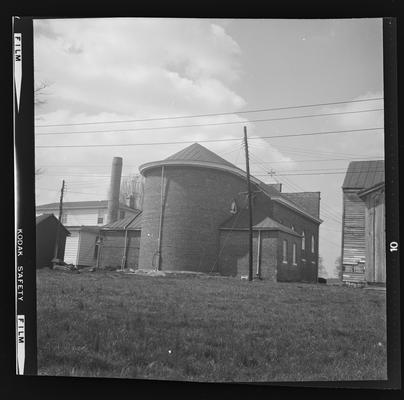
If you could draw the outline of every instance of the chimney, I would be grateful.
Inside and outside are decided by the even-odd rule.
[[[114,157],[112,163],[111,176],[109,193],[108,200],[107,218],[106,222],[109,223],[117,221],[118,217],[120,188],[122,169],[122,157]]]

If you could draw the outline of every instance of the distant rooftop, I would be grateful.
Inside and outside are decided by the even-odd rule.
[[[369,188],[379,183],[384,182],[385,178],[384,169],[384,160],[372,160],[370,161],[353,161],[349,164],[345,178],[342,187],[344,189],[364,189]]]
[[[102,226],[101,229],[106,230],[140,230],[141,228],[141,223],[142,219],[141,217],[142,213],[140,211],[138,214],[129,216],[122,219]]]
[[[67,202],[63,202],[63,209],[84,208],[108,208],[108,200],[100,200],[98,201],[85,201]],[[49,203],[47,204],[43,204],[36,207],[37,210],[54,209],[59,209],[59,203]],[[119,208],[129,209],[135,211],[139,211],[131,208],[125,204],[120,203]]]

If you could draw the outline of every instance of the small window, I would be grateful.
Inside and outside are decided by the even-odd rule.
[[[311,246],[311,252],[314,253],[315,251],[315,242],[314,235],[312,235]]]
[[[125,217],[125,211],[121,210],[120,209],[119,218],[120,219],[126,218]]]
[[[282,261],[283,263],[287,263],[287,240],[283,240],[282,255]]]
[[[305,231],[303,231],[302,234],[301,249],[304,250],[305,250]]]
[[[291,225],[291,229],[294,231],[296,231],[295,226],[293,225]]]
[[[232,214],[236,214],[237,212],[237,205],[235,200],[233,200],[230,207],[230,213]]]
[[[66,224],[67,222],[67,214],[65,213],[63,213],[61,217],[61,222],[62,224]]]
[[[293,265],[297,265],[296,260],[296,243],[293,243],[292,250],[292,261]]]
[[[98,210],[97,224],[102,224],[104,223],[104,219],[105,211],[101,209]]]

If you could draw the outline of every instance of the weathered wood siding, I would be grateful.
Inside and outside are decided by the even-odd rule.
[[[77,263],[77,265],[83,266],[87,266],[91,267],[96,265],[96,260],[95,247],[97,236],[97,232],[81,231],[80,232],[79,249],[79,253]]]
[[[365,217],[366,257],[366,263],[365,274],[367,282],[386,283],[386,265],[385,242],[385,205],[384,192],[379,191],[371,194],[364,199],[366,204],[365,211]]]
[[[344,267],[356,264],[360,261],[365,260],[365,204],[358,196],[356,191],[344,191],[343,197],[344,199],[343,205],[344,209],[343,230],[343,253],[342,258]]]

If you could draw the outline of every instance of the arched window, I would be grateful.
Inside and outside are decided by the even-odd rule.
[[[233,200],[230,207],[230,213],[235,214],[237,213],[237,205],[235,200]]]
[[[303,231],[302,234],[301,249],[304,250],[305,250],[305,231]]]
[[[287,263],[287,240],[283,240],[282,255],[282,261],[283,263]]]
[[[292,248],[292,261],[293,265],[297,265],[296,260],[296,244],[294,241]]]
[[[311,242],[311,252],[314,253],[315,251],[315,242],[314,235],[312,235]]]

